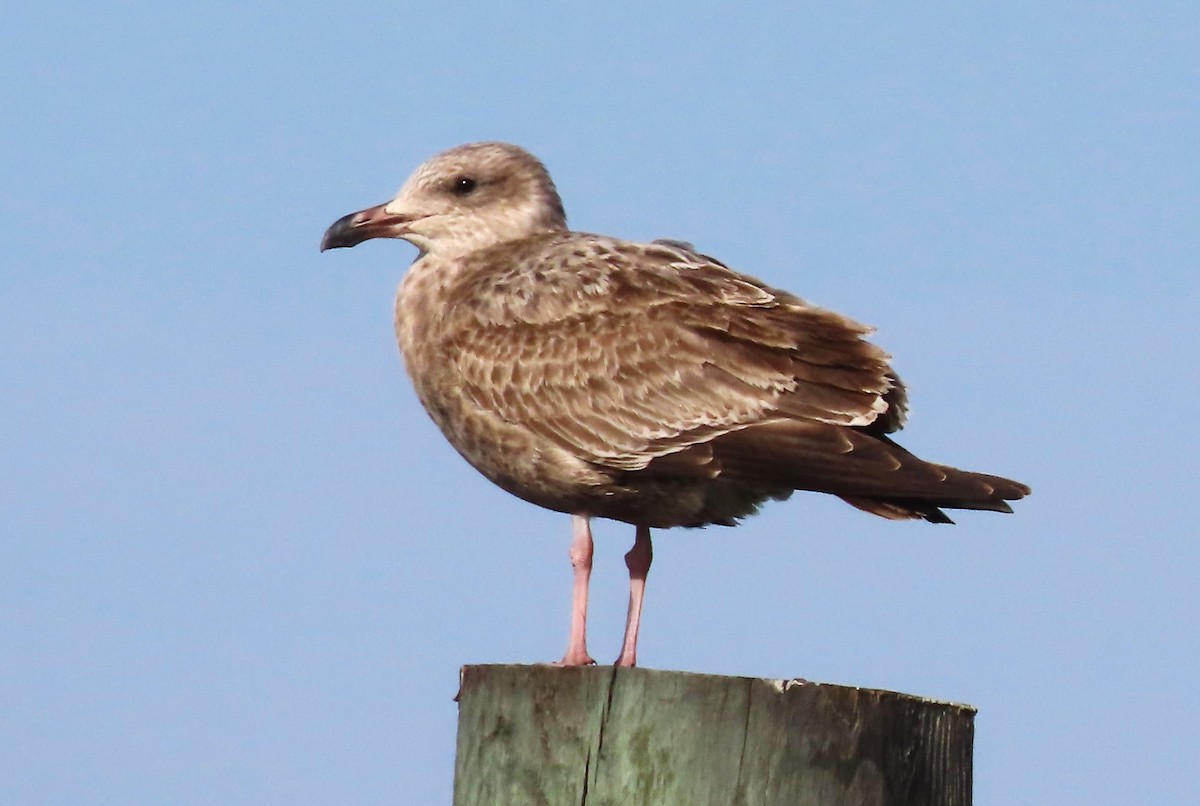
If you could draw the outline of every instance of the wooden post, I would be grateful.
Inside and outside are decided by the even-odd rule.
[[[815,683],[704,675],[633,668],[483,665],[462,667],[454,799],[455,806],[581,805],[586,806],[726,805],[897,806],[904,804],[967,806],[971,801],[974,709],[891,692]]]

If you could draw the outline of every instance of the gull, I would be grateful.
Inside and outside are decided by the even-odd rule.
[[[325,232],[320,250],[353,246],[372,238],[402,238],[420,250],[395,295],[395,331],[408,373],[423,407],[456,450],[492,483],[530,503],[572,515],[571,561],[574,577],[569,641],[561,666],[593,664],[586,645],[587,600],[593,553],[591,518],[609,518],[635,526],[634,545],[625,557],[631,592],[618,666],[634,666],[646,580],[652,559],[651,529],[735,524],[771,500],[784,500],[797,490],[831,494],[864,511],[886,518],[951,523],[943,509],[1012,511],[1008,503],[1030,493],[1021,482],[922,461],[889,437],[906,423],[907,395],[885,352],[865,339],[872,329],[728,267],[683,241],[634,242],[568,229],[562,201],[545,166],[524,149],[498,141],[452,147],[418,167],[391,201],[341,217]]]

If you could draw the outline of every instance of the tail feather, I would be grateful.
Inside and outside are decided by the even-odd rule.
[[[835,494],[859,509],[890,519],[923,519],[936,523],[953,523],[941,509],[981,510],[1012,513],[1008,501],[1021,499],[1031,491],[1025,484],[997,476],[966,471],[921,460],[885,436],[860,429],[826,424],[780,421],[722,435],[710,444],[721,476],[768,488],[786,487]]]

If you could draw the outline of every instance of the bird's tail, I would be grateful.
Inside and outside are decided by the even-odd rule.
[[[836,495],[857,508],[890,519],[923,519],[936,523],[953,523],[942,509],[981,510],[1012,513],[1009,502],[1028,496],[1030,488],[1022,483],[994,475],[967,471],[923,461],[884,435],[872,434],[860,429],[813,423],[778,422],[725,435],[714,441],[714,454],[726,473],[744,480]]]

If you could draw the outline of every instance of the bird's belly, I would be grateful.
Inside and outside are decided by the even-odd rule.
[[[432,395],[418,386],[418,397],[452,446],[478,471],[502,489],[526,501],[554,511],[605,518],[658,528],[728,524],[755,513],[765,499],[787,497],[784,491],[756,490],[714,479],[669,478],[607,468],[570,453],[558,445],[517,424],[508,423],[480,409],[463,393]]]

